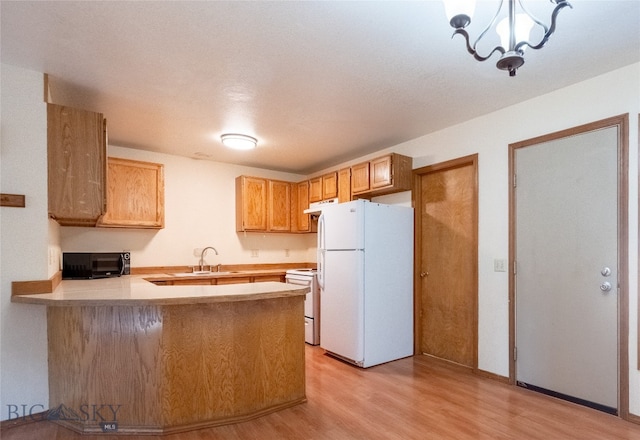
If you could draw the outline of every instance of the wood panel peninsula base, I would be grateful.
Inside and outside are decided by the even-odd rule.
[[[187,303],[183,292],[175,305],[166,299],[159,302],[134,300],[131,305],[122,300],[92,304],[81,301],[47,301],[50,409],[61,425],[82,433],[112,432],[120,434],[164,434],[240,422],[305,402],[304,343],[304,289],[294,290],[294,286],[281,283],[259,283],[253,285],[153,287],[169,294],[171,290],[196,289],[200,292],[210,291],[213,296],[197,295],[194,303]],[[286,286],[287,292],[256,294],[256,288]],[[247,287],[254,286],[253,293],[226,295],[219,293]],[[21,297],[15,302],[31,302],[47,294]]]

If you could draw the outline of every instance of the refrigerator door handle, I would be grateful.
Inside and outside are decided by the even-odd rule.
[[[320,288],[320,289],[324,289],[324,280],[325,282],[324,273],[325,260],[324,262],[325,256],[325,251],[320,249],[318,250],[317,277],[317,281]]]
[[[319,286],[322,290],[324,287],[324,255],[325,245],[324,222],[325,222],[323,213],[318,218],[318,232],[317,239],[318,237],[317,256],[317,278]]]

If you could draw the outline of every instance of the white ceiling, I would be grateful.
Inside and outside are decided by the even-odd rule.
[[[12,2],[1,1],[1,62],[50,74],[54,102],[102,112],[108,120],[110,144],[192,157],[205,156],[212,160],[306,174],[367,154],[572,84],[640,60],[640,0],[607,1],[572,0],[573,9],[566,8],[559,13],[556,32],[543,50],[526,52],[526,62],[514,79],[494,67],[498,55],[481,64],[465,51],[463,38],[452,36],[441,1],[343,1],[256,1],[156,2],[150,1]],[[229,151],[220,144],[219,135],[226,132],[241,132],[258,138],[258,149],[248,152]],[[480,1],[470,31],[475,38],[494,12],[498,1]],[[528,0],[537,17],[546,21],[553,6],[548,1]],[[504,124],[523,123],[515,116]]]

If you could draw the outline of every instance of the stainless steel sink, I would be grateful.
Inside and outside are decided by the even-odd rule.
[[[239,273],[238,272],[232,271],[222,271],[218,272],[214,271],[194,271],[196,272],[176,273],[171,273],[170,275],[178,277],[192,277],[203,276],[222,275],[235,273]]]

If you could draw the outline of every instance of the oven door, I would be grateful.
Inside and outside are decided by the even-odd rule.
[[[312,289],[313,279],[312,277],[303,275],[286,274],[285,279],[287,283],[292,284],[303,286]],[[305,311],[304,310],[305,317],[314,318],[313,296],[313,292],[311,291],[305,295],[304,307]]]

